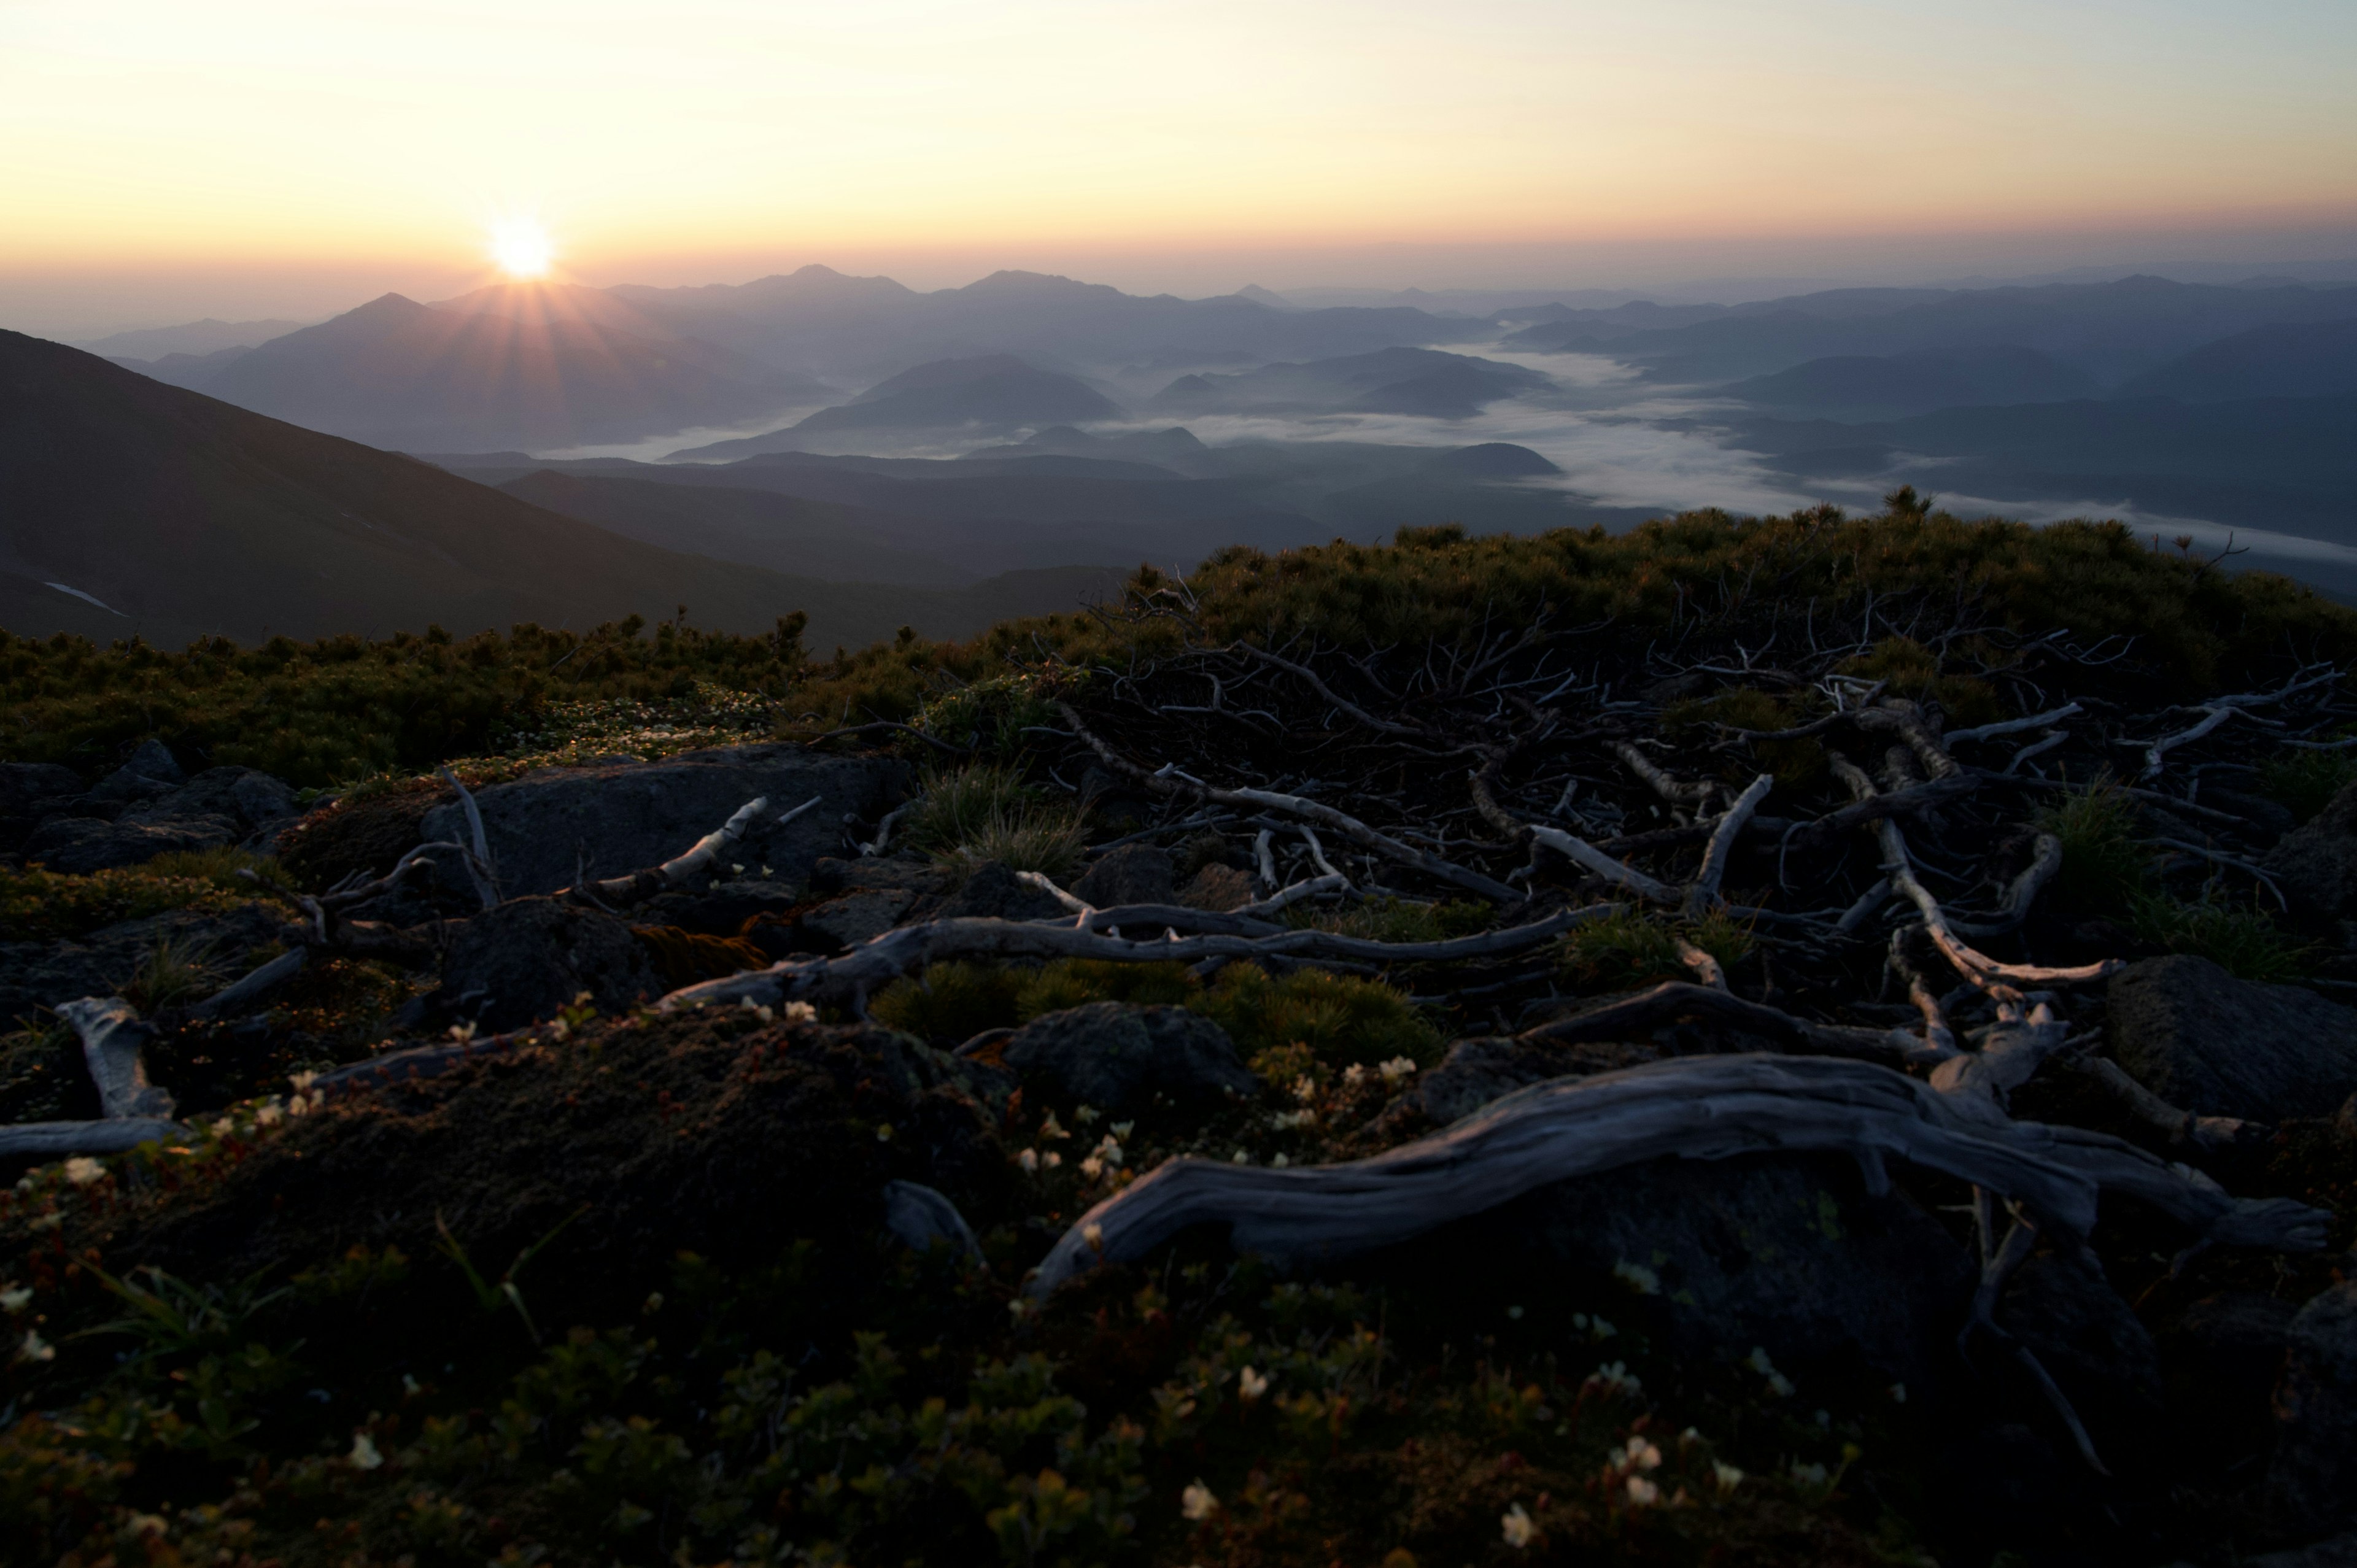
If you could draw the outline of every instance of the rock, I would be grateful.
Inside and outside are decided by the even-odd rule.
[[[903,889],[920,896],[938,893],[949,884],[949,875],[928,859],[888,856],[848,859],[823,857],[813,865],[809,880],[814,893],[830,893],[860,888]]]
[[[40,1008],[87,996],[103,996],[123,993],[140,967],[164,942],[170,941],[184,951],[210,953],[209,967],[224,984],[243,972],[256,950],[277,944],[288,933],[290,921],[282,907],[259,903],[243,904],[222,913],[181,908],[110,926],[80,940],[0,943],[0,1030],[19,1026],[16,1021]]]
[[[1996,1321],[2031,1349],[2071,1402],[2100,1452],[2113,1466],[2151,1445],[2165,1405],[2158,1350],[2149,1332],[2109,1283],[2091,1251],[2040,1251],[2022,1264],[2008,1283],[1996,1310]],[[1996,1362],[2003,1357],[1984,1346],[1975,1353]]]
[[[2201,802],[2244,818],[2266,836],[2279,838],[2296,828],[2297,820],[2291,811],[2278,802],[2266,797],[2220,788],[2209,788],[2202,792]]]
[[[992,861],[977,866],[940,910],[940,918],[992,918],[1020,921],[1049,919],[1069,914],[1062,905],[1048,892],[1018,880],[1014,870],[1002,862]]]
[[[1179,902],[1189,908],[1222,912],[1232,911],[1254,901],[1251,875],[1235,867],[1215,863],[1202,866],[1178,895]]]
[[[90,793],[102,800],[121,801],[143,800],[165,795],[187,778],[167,747],[152,737],[142,744],[123,766],[94,787]]]
[[[611,915],[545,897],[513,900],[453,926],[443,965],[441,988],[422,1011],[429,1016],[473,1019],[485,1032],[499,1032],[553,1016],[586,990],[597,1011],[610,1014],[659,996],[667,990],[627,922]]]
[[[0,763],[0,817],[29,814],[38,802],[67,799],[82,794],[81,779],[72,769],[55,764],[29,763]]]
[[[1142,904],[1170,904],[1175,898],[1175,864],[1168,852],[1146,844],[1130,844],[1114,850],[1098,859],[1072,887],[1073,894],[1099,909]]]
[[[207,770],[159,798],[140,804],[123,813],[122,821],[144,823],[201,816],[215,816],[236,822],[250,832],[274,827],[297,814],[294,790],[283,781],[258,770],[239,767],[221,767]]]
[[[1820,1377],[1865,1381],[1878,1393],[1893,1381],[1908,1384],[1912,1402],[1957,1372],[1953,1337],[1978,1277],[1972,1254],[1900,1189],[1869,1197],[1852,1161],[1832,1155],[1772,1154],[1711,1161],[1663,1159],[1548,1185],[1415,1240],[1351,1262],[1351,1278],[1392,1283],[1469,1324],[1510,1303],[1567,1319],[1575,1306],[1631,1329],[1649,1317],[1676,1354],[1742,1363],[1757,1346],[1806,1393]],[[1611,1338],[1591,1347],[1587,1333],[1563,1324],[1577,1352],[1611,1361],[1620,1352]]]
[[[144,864],[167,852],[219,847],[233,843],[241,835],[237,823],[211,815],[136,822],[86,817],[55,817],[37,828],[25,841],[21,852],[27,862],[41,863],[53,872],[76,875]]]
[[[872,820],[906,789],[912,770],[892,758],[819,757],[800,746],[778,744],[686,752],[661,761],[550,768],[477,792],[502,892],[511,897],[558,891],[576,881],[576,846],[586,846],[597,877],[623,875],[677,857],[756,796],[767,796],[770,807],[730,854],[728,861],[775,880],[802,881],[822,854],[840,846],[845,813]],[[462,807],[452,801],[427,811],[419,829],[425,839],[464,842],[467,831]],[[815,795],[822,803],[782,827],[775,820]],[[735,874],[726,863],[716,870],[722,880]]]
[[[2283,887],[2287,897],[2308,913],[2327,918],[2357,915],[2357,781],[2343,787],[2314,819],[2284,837],[2261,862]]]
[[[801,902],[791,886],[777,881],[743,878],[717,883],[704,892],[666,894],[628,911],[634,924],[677,927],[689,932],[725,937],[742,934],[748,923],[763,915],[781,915]]]
[[[1648,1045],[1598,1044],[1565,1045],[1500,1036],[1459,1040],[1451,1046],[1439,1066],[1423,1074],[1411,1096],[1434,1123],[1446,1126],[1520,1089],[1555,1078],[1587,1075],[1656,1059],[1663,1054]]]
[[[896,1179],[884,1184],[885,1224],[893,1236],[913,1251],[922,1254],[939,1243],[978,1262],[983,1258],[979,1243],[967,1221],[946,1196],[925,1185]]]
[[[2287,1328],[2287,1361],[2276,1391],[2276,1448],[2266,1479],[2269,1512],[2287,1529],[2319,1531],[2357,1522],[2357,1279],[2324,1291],[2300,1309]]]
[[[1216,1023],[1179,1006],[1131,1007],[1104,1001],[1048,1014],[1025,1026],[1006,1043],[1002,1060],[1026,1079],[1045,1080],[1058,1097],[1120,1114],[1145,1109],[1158,1092],[1176,1101],[1199,1103],[1254,1092],[1258,1081],[1243,1066],[1228,1036]]]
[[[2136,962],[2112,978],[2108,992],[2108,1030],[2113,1051],[2122,1067],[2166,1101],[2198,1113],[2273,1122],[2293,1118],[2330,1116],[2357,1086],[2357,1012],[2301,988],[2242,982],[2205,958],[2177,955]]]
[[[2180,1438],[2221,1468],[2265,1448],[2267,1439],[2269,1397],[2283,1368],[2289,1326],[2298,1308],[2296,1304],[2253,1292],[2228,1291],[2196,1301],[2158,1337],[2169,1403]]]
[[[893,929],[916,900],[916,894],[905,889],[880,888],[857,890],[805,913],[799,923],[804,930],[814,933],[835,948],[847,948],[866,942]]]

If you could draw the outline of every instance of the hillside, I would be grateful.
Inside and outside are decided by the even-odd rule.
[[[172,647],[199,636],[370,636],[436,623],[458,633],[526,621],[580,628],[636,613],[661,619],[684,603],[704,626],[752,632],[798,609],[809,613],[814,642],[865,644],[914,620],[933,635],[965,635],[1005,615],[1061,608],[1077,600],[1081,576],[948,591],[931,599],[888,585],[829,584],[662,549],[576,521],[413,459],[307,431],[145,378],[76,349],[8,332],[0,340],[0,627],[26,636],[67,630],[105,640],[136,635]]]
[[[1192,374],[1172,382],[1155,398],[1156,407],[1176,413],[1283,412],[1400,413],[1448,419],[1467,418],[1492,402],[1550,384],[1544,374],[1493,360],[1423,349],[1392,348],[1370,353],[1300,363],[1278,363],[1235,374]]]
[[[2261,326],[2210,342],[2124,383],[2115,394],[2124,398],[2167,397],[2194,403],[2276,396],[2306,397],[2357,392],[2357,317],[2338,321]]]
[[[1972,349],[1928,349],[1889,357],[1852,356],[1814,360],[1774,374],[1740,381],[1718,389],[1719,393],[1761,406],[1836,419],[1897,418],[1957,406],[2059,402],[2096,396],[2100,390],[2095,379],[2032,349],[1987,348]]]

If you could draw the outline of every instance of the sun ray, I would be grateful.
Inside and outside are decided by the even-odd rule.
[[[520,280],[534,279],[546,275],[554,260],[554,249],[548,234],[537,220],[528,217],[500,219],[490,227],[490,246],[492,260],[510,277]]]

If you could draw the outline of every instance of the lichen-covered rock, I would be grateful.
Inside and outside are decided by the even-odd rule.
[[[128,802],[159,797],[184,782],[187,777],[170,752],[161,742],[151,738],[144,742],[123,766],[94,787],[90,793],[102,800]]]
[[[2108,1028],[2112,1050],[2123,1068],[2168,1102],[2197,1113],[2265,1122],[2330,1116],[2357,1086],[2357,1011],[2298,987],[2255,983],[2237,979],[2206,958],[2174,955],[2135,963],[2113,977],[2108,989]]]
[[[808,878],[817,859],[840,846],[845,815],[872,821],[906,789],[909,767],[889,758],[824,757],[796,746],[780,744],[692,751],[654,762],[618,762],[545,769],[476,792],[501,889],[509,897],[553,893],[576,880],[576,853],[586,849],[594,876],[613,877],[658,865],[682,854],[756,796],[770,802],[716,873],[722,879],[768,867],[765,877],[793,882]],[[461,806],[453,800],[427,811],[419,829],[425,839],[465,842],[468,831]],[[776,819],[814,796],[822,802],[787,824]]]
[[[1592,1074],[1656,1059],[1662,1053],[1649,1045],[1566,1044],[1499,1036],[1459,1040],[1451,1046],[1439,1066],[1421,1075],[1411,1098],[1436,1124],[1447,1126],[1515,1090],[1553,1079]]]
[[[1006,1044],[1002,1059],[1027,1079],[1043,1082],[1056,1098],[1120,1113],[1142,1110],[1159,1093],[1177,1102],[1200,1104],[1253,1092],[1258,1082],[1239,1060],[1232,1041],[1216,1023],[1179,1006],[1135,1007],[1104,1001],[1048,1014],[1019,1028]]]
[[[1173,857],[1165,850],[1147,844],[1130,844],[1113,850],[1098,859],[1072,887],[1074,895],[1098,908],[1143,904],[1168,904],[1174,900],[1176,870]]]
[[[2328,918],[2357,915],[2357,782],[2342,788],[2316,817],[2283,838],[2262,862],[2296,905],[2309,914]]]
[[[907,889],[868,888],[846,894],[805,913],[800,922],[802,928],[834,948],[847,948],[866,942],[893,929],[914,903],[917,896]]]
[[[660,996],[667,989],[627,921],[607,913],[553,898],[536,897],[511,901],[454,926],[442,969],[442,987],[422,1010],[429,1016],[474,1020],[485,1031],[501,1031],[551,1017],[586,991],[598,1011],[609,1014]]]
[[[77,875],[145,864],[168,852],[221,847],[234,843],[242,835],[239,824],[225,817],[204,815],[135,822],[76,816],[53,818],[35,829],[24,842],[21,852],[26,860],[59,873]]]
[[[283,781],[268,774],[242,767],[222,767],[208,769],[162,796],[126,811],[120,821],[144,823],[206,816],[228,819],[249,832],[274,828],[297,813],[293,789]]]
[[[1024,921],[1052,918],[1068,914],[1063,905],[1044,890],[1018,879],[1015,871],[1002,862],[992,861],[976,867],[939,911],[940,918],[991,918]]]
[[[2319,1530],[2357,1523],[2357,1281],[2346,1281],[2318,1295],[2301,1309],[2287,1331],[2287,1359],[2275,1398],[2277,1442],[2267,1479],[2269,1510],[2287,1530]]]

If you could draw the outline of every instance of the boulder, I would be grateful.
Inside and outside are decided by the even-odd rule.
[[[1254,901],[1253,881],[1247,872],[1221,863],[1203,865],[1179,893],[1179,902],[1189,908],[1222,912],[1235,910]]]
[[[901,889],[920,896],[941,892],[949,885],[950,875],[929,859],[920,857],[906,858],[895,855],[843,859],[823,856],[813,865],[808,880],[814,894],[834,893],[855,889]]]
[[[55,764],[31,763],[0,763],[0,816],[30,815],[38,804],[70,799],[83,793],[81,779],[72,769]]]
[[[2108,1029],[2112,1051],[2123,1068],[2166,1101],[2198,1113],[2271,1122],[2293,1118],[2330,1117],[2357,1086],[2357,1011],[2300,988],[2243,982],[2205,958],[2174,955],[2135,963],[2111,978],[2108,993]]]
[[[2342,788],[2316,817],[2284,837],[2262,861],[2295,905],[2309,914],[2326,918],[2357,916],[2357,781]]]
[[[142,865],[167,852],[219,847],[234,843],[242,835],[238,824],[226,818],[206,815],[135,822],[89,817],[56,817],[39,825],[24,842],[21,852],[27,862],[38,862],[56,873],[83,875],[112,868]]]
[[[145,823],[208,816],[230,820],[251,832],[277,826],[298,813],[293,789],[283,781],[268,774],[242,767],[221,767],[209,769],[162,796],[137,805],[124,812],[120,821]]]
[[[1678,1355],[1741,1365],[1760,1347],[1776,1370],[1800,1383],[1799,1403],[1827,1379],[1880,1392],[1894,1381],[1909,1385],[1911,1402],[1958,1372],[1953,1338],[1979,1274],[1972,1253],[1901,1189],[1868,1195],[1852,1160],[1826,1155],[1764,1154],[1708,1162],[1667,1158],[1546,1185],[1490,1210],[1350,1264],[1351,1278],[1395,1283],[1456,1321],[1472,1322],[1510,1304],[1566,1320],[1574,1310],[1602,1313],[1620,1329],[1649,1324]],[[1573,1349],[1609,1362],[1622,1354],[1613,1338]]]
[[[167,940],[186,952],[210,954],[208,966],[224,984],[248,967],[255,950],[278,943],[289,933],[290,922],[284,907],[256,902],[222,911],[176,909],[107,927],[79,940],[0,943],[0,1031],[19,1026],[16,1021],[40,1008],[80,998],[121,993],[150,954]]]
[[[1451,1046],[1439,1066],[1423,1074],[1410,1097],[1436,1124],[1447,1126],[1515,1090],[1555,1078],[1588,1075],[1655,1059],[1663,1053],[1648,1045],[1600,1044],[1560,1044],[1497,1036],[1460,1040]]]
[[[2227,1291],[2195,1301],[2158,1336],[2177,1432],[2187,1445],[2189,1465],[2209,1464],[2221,1468],[2264,1451],[2268,1442],[2269,1396],[2283,1369],[2290,1325],[2298,1309],[2298,1304],[2251,1291]]]
[[[1049,919],[1069,915],[1064,907],[1048,892],[1018,879],[1014,870],[1002,862],[991,861],[977,866],[940,910],[940,918],[990,918],[1021,921]]]
[[[846,948],[861,944],[893,929],[915,902],[917,895],[906,889],[877,888],[855,891],[804,913],[799,924],[834,948]]]
[[[1120,1114],[1144,1110],[1158,1093],[1175,1101],[1200,1103],[1254,1092],[1258,1082],[1239,1060],[1232,1040],[1216,1023],[1182,1007],[1168,1005],[1136,1007],[1104,1001],[1048,1014],[1021,1027],[1007,1042],[1001,1059],[1028,1080],[1044,1081],[1056,1097]]]
[[[1148,844],[1131,844],[1116,848],[1098,859],[1072,887],[1073,894],[1099,909],[1141,904],[1169,904],[1175,900],[1175,863],[1168,852]]]
[[[2306,1304],[2288,1326],[2286,1367],[2276,1391],[2276,1446],[2267,1477],[2268,1510],[2284,1528],[2298,1530],[2322,1530],[2357,1523],[2357,1279],[2341,1283]]]
[[[770,805],[715,873],[726,880],[736,865],[772,880],[802,881],[822,855],[840,846],[845,814],[872,821],[904,791],[912,775],[908,765],[888,758],[821,756],[798,746],[777,744],[687,752],[652,763],[618,762],[544,770],[476,792],[501,890],[510,897],[556,892],[576,881],[576,850],[586,849],[597,877],[620,876],[678,857],[757,795]],[[419,829],[425,839],[466,842],[467,825],[461,806],[454,800],[427,811]],[[785,825],[776,820],[814,796],[822,803]]]
[[[2159,1352],[2151,1335],[2108,1282],[2091,1251],[2076,1249],[2041,1251],[2028,1259],[2010,1279],[1995,1312],[1998,1323],[2031,1349],[2072,1402],[2101,1454],[2116,1466],[2150,1449],[2165,1408]],[[1998,1362],[2003,1357],[1985,1348],[1975,1353]]]
[[[662,995],[667,989],[625,919],[547,897],[516,899],[453,926],[442,969],[442,987],[419,1012],[427,1016],[474,1020],[484,1032],[500,1032],[551,1017],[586,991],[598,1012],[611,1014]]]
[[[167,748],[152,737],[143,743],[122,767],[90,790],[98,799],[124,802],[149,800],[165,795],[186,780],[186,776]]]

